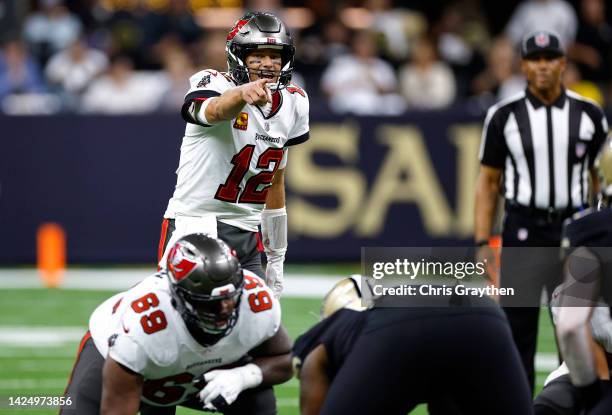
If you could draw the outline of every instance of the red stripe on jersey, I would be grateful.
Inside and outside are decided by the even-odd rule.
[[[122,301],[123,297],[121,297],[115,304],[112,308],[112,314],[115,314],[118,308]]]
[[[160,239],[158,247],[158,251],[157,262],[161,261],[163,255],[166,242],[167,234],[169,223],[169,219],[165,218],[162,223],[162,227]],[[158,272],[160,269],[159,264],[158,266]]]
[[[279,91],[275,91],[272,95],[272,104],[270,114],[275,114],[275,113],[278,109],[281,103],[281,95]]]
[[[264,246],[262,240],[262,236],[260,232],[258,231],[257,233],[256,231],[257,247],[258,252],[264,252]]]
[[[80,356],[86,342],[91,338],[91,334],[89,330],[88,330],[82,339],[79,346],[76,359],[74,364],[69,378],[68,383],[64,392],[64,396],[66,394],[70,385],[72,381],[75,369],[80,359]]]

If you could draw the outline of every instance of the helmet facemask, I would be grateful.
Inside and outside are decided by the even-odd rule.
[[[235,291],[222,296],[203,298],[190,292],[184,288],[179,286],[172,286],[174,294],[174,305],[181,315],[186,324],[191,331],[195,329],[199,332],[198,338],[204,340],[207,346],[214,344],[224,337],[230,334],[238,319],[240,300],[241,299],[242,287]],[[234,305],[230,313],[223,313],[223,303],[228,301],[233,301]]]
[[[278,81],[267,85],[272,90],[279,90],[285,88],[291,82],[294,60],[295,49],[293,45],[293,41],[286,26],[275,16],[265,13],[249,13],[239,20],[227,37],[226,51],[229,74],[238,85],[250,82],[250,74],[260,75],[260,71],[249,70],[246,64],[246,57],[256,50],[264,48],[279,50],[281,57],[281,71],[274,74]]]
[[[180,314],[190,332],[201,344],[212,345],[231,332],[237,321],[240,299],[244,282],[244,278],[241,266],[233,251],[221,240],[202,234],[192,234],[183,237],[176,242],[170,250],[168,255],[167,268],[173,305]]]

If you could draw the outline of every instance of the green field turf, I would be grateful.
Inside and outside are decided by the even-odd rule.
[[[35,415],[57,414],[57,410],[26,410],[6,409],[6,401],[8,396],[28,395],[33,396],[60,396],[63,392],[74,360],[78,345],[78,340],[71,340],[59,346],[47,347],[38,347],[22,345],[8,347],[0,342],[0,414]],[[0,328],[13,327],[81,327],[84,334],[89,316],[96,306],[115,292],[42,289],[2,289],[0,293]],[[321,300],[314,299],[282,298],[283,322],[290,335],[294,337],[316,322]],[[276,388],[280,415],[298,415],[298,381],[292,380]],[[541,321],[541,330],[538,348],[539,352],[555,353],[553,333],[547,315],[543,311]],[[181,408],[176,412],[181,415],[203,413]],[[547,373],[538,373],[537,381],[541,385]],[[424,407],[418,407],[412,414],[426,414]],[[475,344],[474,347],[487,347]]]

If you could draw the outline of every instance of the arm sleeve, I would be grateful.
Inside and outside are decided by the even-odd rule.
[[[289,136],[285,146],[286,147],[303,143],[309,139],[309,102],[307,93],[299,88],[294,92],[289,92],[297,95],[296,104],[296,110],[294,123],[289,133]]]
[[[283,151],[283,156],[280,163],[279,168],[280,169],[285,169],[287,164],[288,158],[288,148],[284,148]]]
[[[507,148],[504,135],[503,128],[501,124],[501,115],[497,108],[493,107],[488,112],[483,127],[479,157],[481,164],[496,168],[503,168],[507,154]]]
[[[595,130],[589,151],[589,168],[593,167],[596,159],[606,139],[608,132],[608,125],[607,120],[605,115],[601,109],[597,107],[593,107],[589,114],[592,119],[595,126]]]
[[[110,348],[108,354],[112,359],[131,370],[144,376],[147,368],[147,360],[148,362],[147,354],[142,349],[137,342],[136,342],[128,335],[122,333],[117,336],[114,343]]]
[[[231,82],[226,78],[224,74],[213,70],[205,70],[197,73],[190,78],[190,87],[185,96],[184,103],[181,110],[181,117],[188,123],[200,125],[206,127],[212,126],[206,120],[203,115],[210,99],[219,96],[224,92],[232,87]]]

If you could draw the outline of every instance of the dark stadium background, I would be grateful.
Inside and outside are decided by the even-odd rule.
[[[283,301],[284,321],[293,337],[315,322],[322,293],[336,279],[359,270],[361,246],[437,246],[471,244],[473,192],[481,127],[486,109],[500,98],[500,94],[520,81],[515,45],[509,46],[504,37],[509,19],[524,1],[371,1],[111,0],[75,0],[59,1],[0,0],[0,319],[0,413],[15,413],[4,405],[7,395],[61,395],[80,336],[95,305],[139,275],[145,276],[153,270],[162,215],[173,188],[184,124],[178,112],[189,75],[207,67],[223,70],[223,34],[245,8],[278,12],[292,25],[296,41],[296,82],[310,93],[311,141],[290,151],[287,178],[290,242],[287,261],[288,285],[295,284]],[[330,98],[330,85],[343,89],[335,80],[324,82],[324,74],[337,56],[347,52],[354,33],[365,31],[374,41],[374,56],[390,68],[398,86],[396,91],[406,108],[381,108],[381,113],[365,113],[360,109],[340,111]],[[576,45],[569,45],[572,67],[567,86],[600,101],[609,117],[612,112],[612,8],[606,1],[568,1],[576,15]],[[36,233],[42,223],[57,223],[66,231],[68,270],[63,289],[44,289],[36,274]],[[427,71],[435,62],[452,81],[454,92],[442,104],[410,95],[399,79],[418,59],[412,55],[421,39],[434,49]],[[102,71],[74,90],[50,80],[47,68],[53,57],[67,50],[76,38],[103,56]],[[116,62],[138,92],[119,105],[87,95]],[[538,350],[538,387],[554,366],[556,350],[551,327],[543,317]],[[31,22],[49,12],[63,16],[67,35],[54,44]],[[279,387],[280,414],[297,414],[297,381]],[[603,4],[598,30],[592,31],[582,9],[587,4]],[[385,33],[375,21],[398,23],[397,15],[406,34]],[[12,82],[9,67],[24,75]],[[511,63],[506,71],[500,62],[502,58]],[[35,414],[55,413],[37,410]]]

